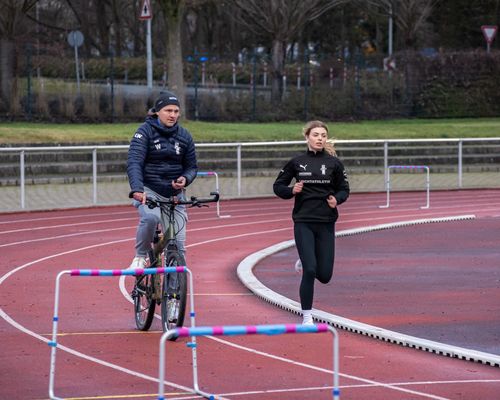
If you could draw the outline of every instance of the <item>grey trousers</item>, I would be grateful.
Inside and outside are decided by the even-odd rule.
[[[152,209],[134,199],[133,204],[138,210],[140,220],[137,228],[136,235],[135,253],[136,257],[146,257],[151,245],[157,225],[161,222],[164,232],[168,223],[168,212],[163,212],[163,221],[160,208],[156,207]],[[175,208],[174,213],[175,222],[174,227],[176,234],[178,247],[182,255],[185,256],[186,227],[188,219],[186,207],[184,205],[180,205]],[[162,196],[154,192],[148,188],[145,188],[147,198],[158,200],[167,200]],[[184,199],[183,194],[177,196]]]

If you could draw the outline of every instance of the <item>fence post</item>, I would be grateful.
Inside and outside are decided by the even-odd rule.
[[[459,139],[458,146],[458,188],[460,189],[462,188],[463,166],[463,141]]]
[[[388,141],[384,141],[384,175],[385,189],[387,192],[388,188],[388,145]]]
[[[241,182],[242,172],[242,168],[241,151],[242,147],[241,143],[238,143],[237,148],[237,188],[239,198],[241,195]]]
[[[92,152],[92,158],[93,182],[93,204],[96,205],[97,203],[97,148],[94,148]]]
[[[25,210],[25,152],[23,149],[20,153],[20,176],[21,204],[21,208]]]

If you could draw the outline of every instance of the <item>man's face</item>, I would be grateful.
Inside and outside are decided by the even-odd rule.
[[[167,105],[157,112],[158,116],[160,120],[165,126],[170,127],[171,127],[176,124],[177,121],[180,115],[180,109],[178,106],[174,105]]]

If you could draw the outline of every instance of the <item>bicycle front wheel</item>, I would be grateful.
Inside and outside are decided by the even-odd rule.
[[[187,278],[186,273],[182,272],[180,273],[170,273],[166,274],[163,283],[163,294],[161,311],[162,323],[163,332],[178,327],[182,327],[184,322],[187,298]],[[166,266],[169,267],[184,266],[185,262],[184,257],[175,251],[176,252],[168,252],[166,259]],[[173,338],[169,340],[177,340]]]
[[[154,298],[155,288],[155,282],[160,279],[160,276],[152,275],[143,275],[137,276],[134,289],[132,295],[134,302],[135,321],[136,325],[139,330],[146,331],[151,327],[154,316],[154,313],[156,302]],[[154,259],[153,253],[151,250],[148,255],[146,267],[149,267],[150,261]]]

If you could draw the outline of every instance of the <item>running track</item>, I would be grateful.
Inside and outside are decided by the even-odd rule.
[[[98,208],[10,214],[0,215],[0,280],[1,332],[0,399],[44,399],[48,397],[49,341],[52,326],[55,277],[60,270],[78,268],[125,268],[133,256],[136,215],[132,207]],[[75,278],[67,276],[62,279],[58,343],[69,351],[58,350],[56,385],[56,396],[86,399],[149,399],[157,397],[159,322],[154,323],[152,332],[144,333],[135,330],[130,300],[127,296],[132,280],[115,278]],[[188,232],[188,266],[194,271],[197,326],[299,323],[300,317],[265,302],[248,291],[237,278],[236,269],[242,259],[259,250],[292,238],[291,202],[276,199],[222,201],[221,212],[231,218],[216,218],[215,207],[191,211]],[[331,399],[331,338],[328,334],[303,335],[215,337],[197,338],[201,389],[233,399]],[[500,368],[450,358],[392,344],[340,330],[341,399],[500,399]],[[431,192],[431,209],[419,210],[423,202],[423,193],[400,193],[391,197],[391,209],[378,209],[385,201],[384,193],[355,194],[342,206],[337,231],[377,224],[423,218],[475,214],[478,221],[497,221],[500,217],[500,191],[496,190]],[[192,387],[190,350],[180,341],[167,344],[167,398],[198,398],[187,391]],[[388,293],[386,306],[394,320],[380,322],[393,326],[401,323],[400,304]],[[282,284],[292,288],[289,295],[297,300],[293,287],[299,283],[291,265],[290,274],[282,276]],[[273,275],[262,272],[258,278],[273,283]],[[343,317],[354,318],[358,312],[351,306]],[[494,301],[500,302],[498,281]],[[368,320],[376,323],[378,315],[371,315]],[[330,290],[336,289],[335,274]],[[452,322],[461,325],[458,315]],[[448,240],[456,240],[451,231]],[[335,270],[343,268],[338,261]]]

